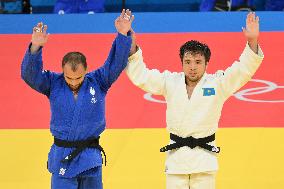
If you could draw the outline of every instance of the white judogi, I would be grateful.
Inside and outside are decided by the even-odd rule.
[[[167,103],[166,119],[167,125],[167,130],[172,133],[181,137],[187,137],[191,136],[195,138],[202,138],[214,134],[217,130],[222,108],[225,101],[235,92],[250,80],[264,58],[262,50],[258,46],[258,54],[254,53],[247,44],[238,61],[235,61],[232,66],[223,71],[219,71],[214,74],[207,74],[205,73],[194,89],[190,99],[188,97],[185,81],[185,75],[182,71],[180,73],[165,71],[161,74],[157,69],[149,70],[143,62],[142,50],[140,49],[128,59],[129,62],[126,71],[127,75],[134,84],[145,91],[149,92],[156,95],[163,95]],[[204,149],[197,147],[193,149],[186,147],[182,147],[168,152],[166,163],[166,174],[187,174],[214,171],[218,169],[217,157],[215,153],[209,152]],[[215,146],[213,141],[211,144]]]
[[[215,170],[213,173],[213,171],[211,172],[193,173],[189,175],[190,174],[167,174],[166,177],[166,189],[211,189],[215,189],[215,184],[216,180],[215,176],[216,174]]]

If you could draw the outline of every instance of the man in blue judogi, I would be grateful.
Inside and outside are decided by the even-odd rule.
[[[32,88],[48,97],[51,109],[51,115],[50,128],[51,132],[54,137],[54,143],[51,147],[48,157],[48,170],[52,173],[51,184],[52,189],[102,189],[102,158],[101,153],[105,154],[103,149],[99,143],[99,136],[104,131],[106,126],[105,117],[105,98],[108,90],[127,65],[132,40],[128,33],[134,18],[129,10],[123,10],[120,16],[115,20],[115,24],[118,34],[113,43],[108,57],[103,66],[94,71],[87,73],[87,65],[86,58],[81,52],[72,52],[68,53],[63,57],[62,64],[63,73],[56,73],[49,71],[43,70],[42,55],[42,47],[46,44],[48,36],[46,32],[47,26],[40,23],[33,29],[32,39],[21,66],[21,75],[23,80]]]

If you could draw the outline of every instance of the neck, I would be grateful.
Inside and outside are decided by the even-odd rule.
[[[200,80],[200,79],[196,81],[190,81],[186,76],[185,81],[186,85],[189,87],[195,87]]]
[[[72,91],[74,95],[78,95],[79,89],[75,89],[77,90],[72,90]]]
[[[76,94],[77,95],[83,83],[83,81],[80,85],[77,89],[72,89],[72,86],[71,88],[67,82],[66,81],[67,85],[74,95]]]
[[[202,78],[203,78],[205,73],[202,74],[202,75],[198,80],[194,81],[190,80],[185,74],[185,82],[188,87],[195,87]]]

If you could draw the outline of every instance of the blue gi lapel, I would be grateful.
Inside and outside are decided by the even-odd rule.
[[[65,94],[67,99],[69,103],[69,107],[67,108],[72,108],[73,110],[72,115],[70,115],[72,120],[70,126],[69,132],[68,135],[67,140],[71,141],[75,141],[76,139],[76,132],[79,126],[78,123],[79,121],[82,108],[82,105],[85,93],[86,93],[87,83],[88,79],[87,81],[86,77],[85,77],[82,85],[79,91],[78,96],[76,101],[75,99],[72,92],[66,83],[65,84]],[[70,154],[70,152],[73,150],[69,148],[65,148],[63,153],[63,157],[65,157]],[[63,163],[60,164],[61,169],[67,169],[67,164]]]
[[[74,111],[72,117],[71,125],[69,134],[68,139],[69,140],[74,140],[76,136],[76,132],[78,125],[82,108],[82,105],[87,88],[87,79],[85,78],[81,87],[79,91],[78,96],[76,100],[75,99],[71,90],[68,91],[70,91],[68,96],[69,101],[71,106],[75,106]],[[70,95],[72,96],[69,97],[69,95]]]

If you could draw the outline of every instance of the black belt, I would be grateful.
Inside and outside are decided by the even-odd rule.
[[[76,149],[63,159],[60,161],[63,163],[67,162],[71,162],[77,155],[87,148],[96,148],[100,150],[103,153],[105,161],[105,166],[106,164],[106,156],[105,152],[99,143],[99,138],[101,137],[95,138],[91,138],[86,140],[74,141],[68,141],[59,139],[54,137],[54,144],[59,147],[70,148],[74,148]]]
[[[185,138],[180,137],[171,133],[170,134],[170,139],[174,141],[175,141],[175,143],[167,145],[160,149],[160,152],[163,152],[179,148],[185,146],[187,146],[191,148],[192,149],[198,146],[211,152],[219,153],[220,152],[220,148],[218,147],[212,146],[208,144],[206,144],[215,140],[215,134],[212,135],[207,137],[201,138],[193,138],[192,136]]]

